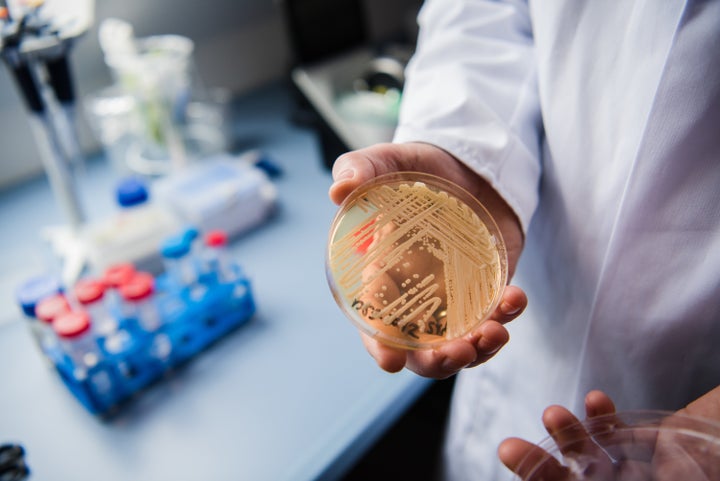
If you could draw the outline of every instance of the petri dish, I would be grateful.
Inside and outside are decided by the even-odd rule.
[[[514,474],[509,477],[510,481],[558,479],[577,481],[664,481],[677,480],[708,481],[720,479],[720,423],[712,420],[676,412],[656,410],[628,410],[578,421],[555,434],[544,439],[520,461],[516,469],[522,476]]]
[[[497,306],[507,280],[507,258],[505,245],[496,223],[482,204],[469,193],[457,185],[437,176],[414,172],[400,172],[379,176],[357,187],[339,207],[330,229],[326,257],[326,273],[331,291],[340,308],[361,331],[388,345],[408,349],[429,349],[465,335],[487,319]]]

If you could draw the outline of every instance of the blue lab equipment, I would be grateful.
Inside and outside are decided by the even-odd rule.
[[[236,262],[229,261],[236,276],[231,280],[225,280],[216,274],[196,277],[192,285],[180,286],[168,279],[175,274],[169,271],[154,278],[146,272],[135,271],[127,264],[117,271],[127,274],[117,278],[107,292],[116,291],[122,294],[121,305],[113,305],[109,310],[117,319],[117,328],[114,332],[106,333],[93,329],[91,315],[83,310],[64,310],[49,323],[60,321],[55,330],[60,340],[54,344],[42,346],[43,354],[49,359],[72,394],[92,413],[104,416],[111,416],[129,399],[161,378],[167,371],[188,361],[222,337],[250,320],[256,309],[250,282]],[[164,246],[165,254],[183,253],[189,258],[189,241],[184,232],[167,240]],[[146,309],[127,309],[127,300],[145,303]]]
[[[116,199],[119,205],[123,207],[132,207],[146,202],[149,198],[148,188],[145,182],[139,178],[134,177],[130,177],[121,180],[116,187]]]
[[[35,307],[41,300],[54,294],[58,294],[62,291],[60,282],[53,276],[48,276],[44,275],[31,278],[19,286],[16,290],[16,300],[21,307],[25,315],[29,318],[35,317]]]

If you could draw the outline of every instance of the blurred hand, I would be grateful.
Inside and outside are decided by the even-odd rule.
[[[545,428],[559,446],[563,446],[562,454],[566,455],[579,454],[586,454],[598,457],[602,461],[593,467],[593,475],[597,475],[597,479],[610,479],[614,469],[612,460],[604,454],[599,446],[591,440],[589,433],[585,433],[582,427],[578,426],[579,420],[568,410],[560,406],[550,406],[544,411],[542,419]],[[539,447],[527,441],[517,438],[509,438],[502,442],[498,449],[498,456],[503,463],[523,480],[568,481],[576,479],[570,470]],[[586,396],[585,404],[587,418],[615,413],[615,406],[611,399],[601,391],[592,391]],[[531,471],[542,462],[542,469],[532,473]]]
[[[607,430],[608,422],[620,428],[624,425],[620,417],[615,417],[615,406],[611,399],[601,391],[592,391],[586,396],[585,403],[587,419],[609,414],[598,427],[603,432],[593,432],[593,423],[587,423],[587,430],[572,413],[560,406],[551,406],[546,409],[542,418],[545,428],[559,447],[566,462],[561,463],[538,446],[518,438],[509,438],[502,442],[498,449],[498,456],[504,464],[524,481],[589,481],[593,480],[612,481],[678,481],[708,481],[720,479],[720,467],[717,461],[718,448],[705,441],[692,443],[685,439],[681,443],[675,432],[660,430],[660,433],[639,431]],[[688,426],[682,415],[688,415],[720,421],[720,386],[673,415],[662,420],[663,427]]]
[[[507,248],[509,279],[513,273],[523,245],[523,236],[519,222],[513,211],[486,181],[445,151],[430,144],[418,143],[401,144],[380,144],[345,154],[338,158],[333,167],[334,182],[328,193],[333,203],[340,204],[356,188],[366,181],[383,174],[402,171],[424,172],[445,178],[464,188],[478,199],[489,211],[499,227]],[[361,333],[362,340],[366,348],[381,368],[389,372],[395,372],[407,368],[422,376],[440,379],[454,375],[461,369],[478,365],[493,357],[509,339],[509,334],[503,325],[517,317],[527,305],[527,297],[522,290],[514,286],[506,286],[502,299],[493,315],[472,332],[432,350],[408,351],[387,346]]]

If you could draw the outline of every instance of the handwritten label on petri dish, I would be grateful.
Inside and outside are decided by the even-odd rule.
[[[496,306],[506,281],[506,265],[504,244],[492,219],[476,200],[456,186],[436,177],[414,173],[379,177],[371,184],[361,187],[346,200],[335,219],[329,240],[327,264],[329,281],[337,302],[354,323],[367,333],[390,345],[414,349],[431,347],[466,334],[486,318]]]

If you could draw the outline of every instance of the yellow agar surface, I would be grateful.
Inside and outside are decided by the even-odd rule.
[[[497,239],[473,210],[454,196],[429,188],[425,183],[404,181],[391,185],[381,185],[372,188],[351,203],[336,225],[329,250],[328,265],[346,311],[361,328],[385,342],[403,347],[420,348],[462,336],[484,319],[494,307],[504,282]]]

